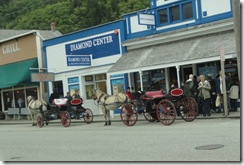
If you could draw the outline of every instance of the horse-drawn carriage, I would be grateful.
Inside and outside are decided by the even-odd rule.
[[[53,103],[50,107],[46,112],[41,111],[41,112],[37,114],[37,125],[41,128],[44,124],[45,121],[47,126],[50,120],[56,119],[60,119],[61,120],[61,124],[65,127],[69,127],[71,123],[71,119],[78,119],[83,118],[86,123],[89,124],[93,121],[93,115],[92,111],[88,108],[86,108],[82,107],[83,101],[82,99],[74,99],[69,102],[68,102],[67,98],[63,98],[59,99],[54,99]]]
[[[181,116],[184,120],[188,122],[192,121],[197,117],[198,113],[198,107],[197,102],[193,99],[195,98],[187,97],[185,96],[183,90],[180,88],[175,88],[170,90],[171,91],[167,94],[163,94],[161,90],[150,91],[142,92],[138,92],[137,95],[137,99],[134,100],[134,105],[135,105],[138,112],[143,114],[146,120],[150,122],[159,121],[163,124],[166,125],[171,125],[175,120],[176,116]]]
[[[116,108],[120,108],[120,116],[123,123],[128,126],[133,126],[137,121],[138,117],[138,113],[143,113],[144,117],[150,122],[159,121],[165,125],[171,125],[175,121],[176,115],[181,116],[184,120],[189,122],[194,120],[198,114],[198,107],[197,103],[193,98],[185,96],[183,90],[179,88],[174,88],[167,94],[163,94],[161,90],[148,91],[144,92],[138,92],[138,98],[130,102],[126,96],[122,93],[115,95],[110,96],[99,90],[94,90],[93,95],[94,100],[98,100],[97,101],[104,113],[105,119],[106,120],[105,125],[110,125],[111,123],[110,119],[109,110],[115,110]]]

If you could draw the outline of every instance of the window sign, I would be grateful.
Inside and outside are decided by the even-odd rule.
[[[68,56],[66,57],[67,61],[67,66],[91,66],[92,64],[92,55],[74,55],[76,56],[71,55],[73,56]]]
[[[80,91],[80,89],[79,84],[73,84],[75,85],[70,85],[68,86],[70,93],[71,97],[72,96],[74,95],[76,91]]]
[[[77,77],[71,77],[73,78],[68,78],[68,84],[74,83],[78,83],[79,82],[79,78]]]

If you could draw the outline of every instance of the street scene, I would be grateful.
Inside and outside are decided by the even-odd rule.
[[[40,128],[36,126],[32,127],[30,123],[26,124],[15,124],[1,125],[0,129],[1,133],[1,138],[4,143],[0,143],[1,153],[0,159],[4,161],[87,161],[92,162],[115,161],[129,162],[140,161],[150,161],[155,162],[159,161],[188,162],[213,162],[218,161],[223,162],[227,161],[228,163],[241,161],[241,139],[240,119],[236,118],[217,118],[215,119],[197,119],[193,122],[185,122],[181,119],[176,121],[172,126],[165,126],[160,123],[154,123],[143,120],[138,121],[136,125],[132,127],[128,127],[122,124],[122,122],[114,119],[111,126],[103,126],[103,122],[96,122],[89,124],[82,122],[75,122],[68,128],[62,127],[60,123],[51,123],[47,126]]]
[[[240,0],[221,0],[221,6],[219,1],[199,0],[64,0],[5,0],[0,3],[0,142],[0,160],[7,162],[48,161],[115,162],[225,162],[238,163],[242,161],[241,109],[241,47]]]

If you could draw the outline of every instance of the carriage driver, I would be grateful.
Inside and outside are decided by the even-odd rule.
[[[85,112],[86,109],[82,106],[83,102],[83,99],[81,98],[78,90],[77,89],[74,95],[73,94],[73,99],[80,99],[81,100],[81,104],[77,105],[76,114],[77,114],[77,118],[80,118],[80,115],[79,114],[83,112]]]

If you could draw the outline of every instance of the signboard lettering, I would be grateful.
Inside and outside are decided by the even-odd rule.
[[[120,45],[119,36],[118,34],[110,33],[111,34],[104,35],[97,37],[92,38],[87,40],[82,40],[77,42],[71,43],[65,45],[66,57],[67,55],[67,61],[72,62],[77,62],[77,64],[81,61],[87,61],[89,60],[82,57],[83,58],[71,57],[73,58],[68,58],[70,56],[88,55],[92,54],[92,59],[95,59],[105,57],[112,55],[115,55],[120,54]]]
[[[144,25],[155,25],[155,18],[153,14],[138,14],[139,24]]]
[[[20,50],[22,50],[18,47],[18,43],[16,42],[17,43],[7,45],[2,47],[2,53],[4,54],[8,54],[19,51]]]
[[[91,64],[92,56],[90,55],[74,55],[76,56],[71,55],[73,56],[69,56],[65,57],[67,58],[67,66],[91,66]]]

